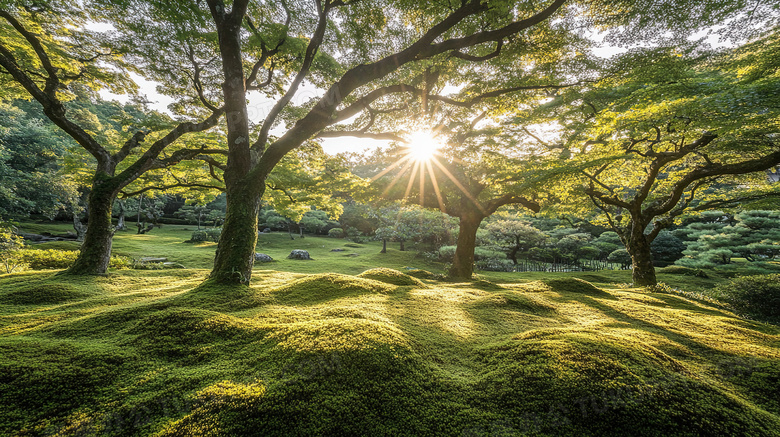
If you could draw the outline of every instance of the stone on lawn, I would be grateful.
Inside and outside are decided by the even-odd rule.
[[[335,248],[330,251],[332,252],[341,252],[345,251],[345,249],[339,248]]]
[[[260,253],[255,253],[254,257],[255,261],[255,262],[259,262],[263,263],[270,262],[274,261],[272,257],[266,254]]]
[[[290,254],[287,258],[289,259],[306,260],[311,260],[309,253],[305,250],[292,250]]]

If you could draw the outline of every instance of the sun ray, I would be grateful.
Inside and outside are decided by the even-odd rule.
[[[429,159],[426,163],[429,175],[430,175],[434,191],[436,195],[437,199],[441,212],[446,213],[446,206],[445,208],[443,197],[438,186],[438,182],[431,163]]]
[[[420,163],[419,161],[415,161],[409,181],[404,195],[404,199],[408,198],[412,188],[417,172],[420,167]]]
[[[397,182],[403,177],[407,170],[411,167],[414,162],[410,160],[408,160],[405,165],[394,178],[381,194],[380,197],[384,197]]]
[[[460,181],[459,181],[452,175],[450,171],[443,166],[438,160],[432,159],[433,164],[440,168],[445,175],[455,184],[468,199],[472,201],[479,210],[484,213],[486,212],[484,208],[471,193],[467,191]]]
[[[380,178],[397,167],[403,163],[412,159],[412,155],[406,155],[381,172],[375,176],[371,178],[372,182]],[[412,162],[410,161],[407,166]],[[403,173],[403,169],[402,171],[401,173]]]
[[[425,174],[425,169],[424,165],[425,163],[430,161],[431,160],[420,161],[420,178],[419,187],[420,205],[424,206]]]

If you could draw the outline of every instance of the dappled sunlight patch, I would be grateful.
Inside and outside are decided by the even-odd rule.
[[[478,300],[474,303],[474,307],[482,309],[491,309],[521,312],[536,315],[549,315],[557,310],[550,304],[541,298],[530,294],[524,294],[509,292],[497,293],[486,296]]]
[[[295,351],[309,351],[358,350],[374,348],[376,344],[382,344],[408,347],[408,340],[406,334],[395,325],[362,319],[344,318],[291,323],[274,326],[268,337],[277,341],[277,347]]]
[[[312,275],[295,280],[290,283],[273,290],[272,294],[278,302],[288,304],[314,304],[346,296],[366,294],[388,294],[394,291],[396,287],[379,281],[351,276],[331,273]]]
[[[225,429],[231,429],[235,432],[240,429],[242,419],[249,415],[256,415],[260,402],[266,393],[266,387],[260,383],[243,384],[230,381],[223,381],[207,387],[197,393],[193,402],[192,411],[183,418],[168,425],[162,435],[171,436],[198,436],[225,435]],[[251,433],[250,428],[243,431]]]
[[[403,273],[397,270],[386,268],[372,268],[374,269],[367,270],[356,276],[399,286],[405,286],[426,287],[423,282],[416,278]]]

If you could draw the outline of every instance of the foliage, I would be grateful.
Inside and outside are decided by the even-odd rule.
[[[328,231],[328,236],[334,238],[344,238],[345,234],[342,228],[333,228]]]
[[[625,267],[631,265],[631,256],[626,249],[617,249],[609,254],[607,258],[608,261],[622,264]]]
[[[16,230],[13,226],[0,222],[0,261],[6,273],[11,273],[17,268],[23,265],[24,261],[20,255],[21,250],[24,246],[24,239],[16,233]]]
[[[376,212],[376,218],[384,225],[376,229],[374,235],[376,239],[403,242],[411,241],[417,244],[428,244],[437,247],[449,241],[451,232],[455,226],[454,219],[440,212],[427,209],[414,205],[395,205],[381,208]]]
[[[189,241],[193,243],[212,242],[218,242],[222,232],[222,228],[215,228],[209,229],[201,230],[193,232]]]
[[[506,260],[507,256],[504,252],[493,250],[483,247],[476,247],[474,253],[475,261],[488,260]],[[439,259],[446,262],[451,262],[454,256],[456,250],[456,246],[443,246],[438,249]]]
[[[711,292],[709,296],[727,303],[740,313],[749,316],[776,322],[780,322],[780,274],[746,276],[734,279],[728,283],[720,285]]]
[[[538,247],[544,244],[547,240],[548,236],[538,229],[534,227],[528,222],[516,219],[492,220],[487,224],[486,229],[490,236],[490,242],[506,251],[508,257],[513,263],[517,264],[517,255],[528,251],[533,247]]]
[[[743,258],[751,262],[764,262],[773,260],[780,252],[780,214],[776,211],[762,211],[744,211],[733,216],[730,221],[723,221],[724,213],[714,213],[708,221],[699,221],[691,223],[677,231],[688,239],[684,253],[686,257],[678,261],[678,264],[698,268],[709,268],[719,265],[730,264],[735,257]]]
[[[5,103],[0,100],[0,217],[23,217],[31,213],[39,213],[51,218],[62,208],[66,207],[72,203],[77,195],[74,180],[63,172],[60,163],[73,150],[73,142],[56,133],[50,123],[44,120],[40,110],[28,102],[18,101]]]
[[[651,249],[653,256],[653,261],[656,266],[660,266],[662,267],[673,263],[682,257],[686,246],[684,242],[669,231],[663,231],[655,238],[651,244]]]

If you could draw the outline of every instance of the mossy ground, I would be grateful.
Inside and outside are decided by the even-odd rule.
[[[372,435],[446,436],[531,435],[780,435],[780,327],[745,320],[708,302],[617,285],[629,281],[627,272],[507,275],[484,273],[479,281],[458,283],[435,280],[436,276],[403,269],[404,264],[436,271],[437,266],[414,263],[413,254],[402,254],[390,264],[354,265],[362,257],[338,258],[339,253],[310,247],[314,261],[288,262],[292,269],[321,269],[315,272],[256,269],[252,286],[221,287],[204,281],[209,270],[119,271],[102,278],[73,278],[37,271],[0,276],[0,435],[227,435]],[[662,279],[677,287],[703,287],[717,279],[672,274]],[[278,260],[294,246],[266,249]],[[164,255],[176,260],[173,240],[169,249],[143,255]],[[194,260],[198,249],[179,242]],[[354,276],[378,265],[395,266]],[[379,247],[364,244],[366,258]],[[404,272],[424,277],[419,284]],[[289,266],[282,260],[270,268]]]

